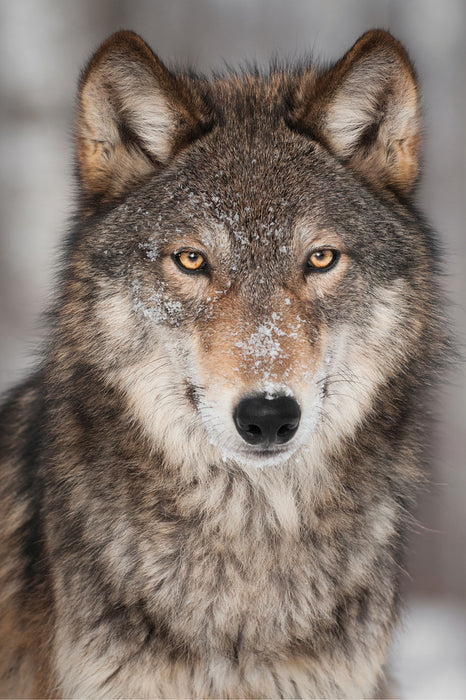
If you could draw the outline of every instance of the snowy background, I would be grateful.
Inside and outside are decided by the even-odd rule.
[[[466,285],[466,132],[466,1],[460,0],[93,0],[0,0],[0,391],[21,379],[32,363],[43,330],[40,315],[48,304],[59,245],[73,207],[73,169],[72,136],[76,80],[90,53],[113,31],[128,27],[140,33],[166,63],[191,64],[205,71],[251,59],[263,64],[275,53],[291,57],[311,51],[322,60],[338,59],[366,29],[377,27],[389,29],[407,46],[422,81],[425,119],[424,174],[418,200],[444,242],[446,267],[445,285],[454,306],[452,311],[460,342],[464,344]],[[444,390],[437,411],[443,417],[437,429],[432,464],[432,485],[420,502],[417,527],[410,546],[406,621],[395,648],[393,665],[404,698],[466,698],[466,423],[465,373],[458,370]]]

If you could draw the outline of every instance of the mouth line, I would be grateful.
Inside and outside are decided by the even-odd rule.
[[[292,452],[289,448],[277,447],[264,447],[258,448],[251,445],[250,449],[246,448],[242,449],[240,453],[244,454],[262,456],[264,457],[277,455]]]
[[[285,461],[291,457],[300,445],[286,448],[266,448],[254,449],[251,445],[252,449],[230,449],[224,450],[227,454],[228,458],[238,462],[245,462],[253,465],[257,467],[266,466],[279,463]]]

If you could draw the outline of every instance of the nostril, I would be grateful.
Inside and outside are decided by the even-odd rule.
[[[250,444],[260,444],[262,441],[262,432],[260,427],[253,424],[249,424],[245,426],[239,426],[237,422],[237,428],[244,440]]]
[[[281,396],[273,398],[261,394],[242,399],[236,408],[233,417],[238,432],[245,441],[250,444],[269,446],[286,443],[295,435],[299,425],[301,412],[298,404],[294,398]]]
[[[294,425],[288,424],[289,425],[284,425],[279,428],[277,432],[277,436],[280,437],[286,437],[289,433],[293,431],[295,427]]]
[[[249,425],[245,428],[245,432],[246,432],[253,436],[260,436],[261,434],[261,430],[259,426],[253,425]]]

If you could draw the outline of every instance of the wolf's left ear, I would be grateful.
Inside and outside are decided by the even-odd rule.
[[[414,70],[404,49],[389,33],[381,30],[375,30],[365,33],[336,65],[316,78],[311,76],[304,80],[294,117],[295,126],[308,132],[324,143],[339,159],[375,185],[390,188],[402,196],[408,196],[417,180],[419,165],[420,125],[419,92]]]
[[[84,196],[91,206],[116,199],[168,162],[173,155],[209,128],[209,111],[202,97],[191,87],[189,82],[171,73],[138,35],[129,31],[120,31],[110,37],[93,56],[80,81],[78,101],[78,114],[76,134],[78,169]]]

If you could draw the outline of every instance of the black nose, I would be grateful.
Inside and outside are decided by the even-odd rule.
[[[261,394],[242,399],[237,406],[233,416],[236,427],[240,435],[247,443],[255,445],[270,446],[286,443],[294,436],[299,425],[301,412],[298,403],[293,397],[282,396],[271,399]]]

